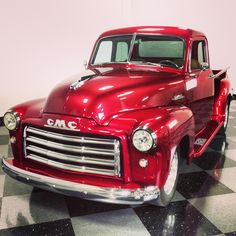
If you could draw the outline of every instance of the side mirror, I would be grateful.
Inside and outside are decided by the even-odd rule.
[[[201,70],[205,71],[205,70],[209,69],[209,64],[206,62],[202,62],[200,66],[201,66]]]

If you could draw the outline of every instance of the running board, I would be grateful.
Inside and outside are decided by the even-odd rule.
[[[210,121],[207,125],[203,130],[199,132],[195,139],[194,146],[194,158],[201,156],[208,146],[219,130],[222,127],[223,123],[222,121],[219,125],[216,121]]]

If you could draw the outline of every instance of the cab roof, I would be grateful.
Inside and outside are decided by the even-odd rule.
[[[129,34],[139,33],[140,34],[155,34],[172,35],[183,38],[183,39],[187,39],[195,37],[201,36],[205,37],[205,35],[201,32],[191,29],[186,29],[177,27],[167,26],[135,26],[137,27],[133,27],[121,28],[107,31],[100,35],[100,38],[106,37],[114,35]]]

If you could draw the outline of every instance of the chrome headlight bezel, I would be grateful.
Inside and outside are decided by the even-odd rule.
[[[146,153],[147,152],[156,147],[157,143],[157,137],[155,133],[149,128],[145,127],[141,126],[143,127],[137,127],[139,128],[135,129],[132,135],[132,141],[133,145],[138,151]],[[140,148],[140,145],[137,145],[137,140],[134,140],[138,138],[136,136],[141,132],[142,132],[144,136],[145,134],[147,139],[148,138],[149,145],[146,147]],[[140,135],[142,135],[141,133]]]
[[[20,119],[20,117],[18,113],[10,110],[6,112],[3,117],[3,121],[4,125],[8,130],[12,131],[16,130],[19,125]],[[9,125],[10,123],[8,122],[7,124],[7,116],[9,116],[10,114],[11,118],[15,119],[14,120],[13,124]]]

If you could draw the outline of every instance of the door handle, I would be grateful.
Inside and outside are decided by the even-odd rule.
[[[211,79],[215,78],[215,75],[214,74],[210,74],[209,73],[208,78]]]
[[[195,73],[191,73],[190,76],[192,79],[197,78],[197,75]]]
[[[185,96],[183,94],[179,94],[174,96],[173,95],[172,101],[176,101],[185,99]]]

